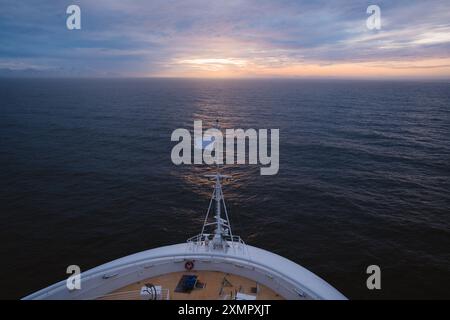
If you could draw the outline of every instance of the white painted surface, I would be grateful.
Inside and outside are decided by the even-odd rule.
[[[328,299],[337,300],[346,299],[343,295],[325,281],[299,265],[285,258],[265,250],[246,245],[228,243],[232,246],[226,251],[212,250],[206,246],[196,245],[192,243],[183,243],[149,250],[130,255],[110,262],[89,270],[81,274],[81,289],[68,291],[65,280],[27,296],[23,299],[94,299],[135,282],[168,273],[184,271],[184,265],[187,260],[194,261],[194,270],[202,270],[219,271],[239,275],[253,280],[265,285],[287,299]]]
[[[256,296],[242,293],[238,292],[236,295],[236,300],[256,300]]]

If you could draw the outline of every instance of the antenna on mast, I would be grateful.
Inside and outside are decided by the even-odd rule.
[[[214,236],[212,240],[214,248],[223,248],[226,243],[226,236],[233,238],[230,224],[223,195],[221,181],[226,178],[231,178],[228,176],[220,174],[220,168],[218,158],[217,150],[215,151],[216,161],[216,168],[217,170],[215,175],[207,175],[208,177],[212,177],[215,181],[215,185],[213,193],[213,197],[215,201],[215,225]],[[222,218],[221,206],[222,204],[225,212],[225,219]],[[216,129],[220,130],[219,121],[220,120],[216,119]]]
[[[199,244],[211,246],[215,250],[219,249],[226,250],[231,245],[235,243],[239,244],[243,244],[243,241],[237,236],[233,236],[227,210],[223,194],[221,181],[227,178],[231,178],[231,176],[221,174],[220,171],[219,161],[217,161],[219,156],[216,151],[216,174],[205,175],[206,177],[214,179],[215,183],[209,205],[202,228],[201,234],[190,239],[188,239],[188,242],[193,242]],[[213,202],[215,203],[215,212],[213,221],[209,222],[208,221],[209,216]],[[215,124],[216,129],[220,130],[218,118],[216,119]],[[222,209],[226,215],[222,218]]]

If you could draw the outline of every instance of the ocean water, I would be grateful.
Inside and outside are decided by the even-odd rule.
[[[65,278],[67,265],[76,264],[85,270],[116,258],[150,248],[184,241],[199,232],[213,186],[201,176],[210,170],[207,166],[174,166],[169,155],[175,143],[169,140],[175,128],[192,128],[194,120],[202,120],[207,128],[219,117],[223,128],[280,128],[280,170],[276,176],[259,176],[259,166],[225,166],[224,171],[235,178],[223,186],[234,233],[240,235],[248,243],[280,254],[304,266],[325,279],[349,298],[371,299],[384,298],[450,298],[450,82],[421,82],[266,80],[100,79],[1,79],[0,84],[0,256],[1,298],[18,298]],[[372,292],[366,288],[366,267],[373,264],[380,265],[382,290]]]

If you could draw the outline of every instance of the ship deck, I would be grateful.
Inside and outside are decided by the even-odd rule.
[[[254,296],[256,300],[280,300],[284,298],[279,296],[276,292],[265,286],[247,278],[233,274],[216,271],[208,271],[198,270],[200,271],[178,272],[170,273],[136,282],[121,288],[109,294],[98,298],[104,300],[143,300],[140,294],[141,288],[147,284],[151,284],[157,286],[161,286],[165,293],[161,299],[180,300],[221,300],[234,299],[238,293],[248,296]],[[197,276],[197,284],[193,290],[189,292],[176,292],[177,287],[183,275],[188,275]]]

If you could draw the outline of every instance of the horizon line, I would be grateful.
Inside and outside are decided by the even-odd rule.
[[[212,77],[204,76],[200,77],[178,76],[119,76],[115,75],[105,76],[73,76],[57,75],[53,76],[25,75],[0,75],[0,79],[70,79],[83,79],[87,80],[104,79],[118,79],[116,80],[125,79],[143,79],[141,80],[150,79],[183,80],[235,80],[310,80],[348,81],[396,81],[415,82],[420,81],[433,82],[450,81],[450,77],[373,77],[279,77],[275,76],[271,77]]]

